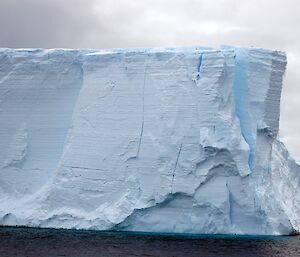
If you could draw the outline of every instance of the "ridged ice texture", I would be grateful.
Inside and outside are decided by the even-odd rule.
[[[188,48],[89,50],[0,49],[0,224],[63,228],[183,233],[263,234],[290,234],[300,230],[300,168],[277,139],[282,81],[286,64],[286,56],[282,52],[263,49],[223,46],[219,49],[192,47]]]

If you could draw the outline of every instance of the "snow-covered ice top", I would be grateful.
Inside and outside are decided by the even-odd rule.
[[[48,227],[183,233],[290,234],[300,230],[300,170],[283,145],[277,140],[282,82],[286,64],[286,55],[282,52],[256,48],[243,48],[231,46],[223,46],[219,49],[196,47],[140,49],[84,50],[0,49],[0,224]]]

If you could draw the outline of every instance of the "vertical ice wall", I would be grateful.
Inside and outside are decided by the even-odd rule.
[[[296,198],[299,194],[299,168],[277,140],[281,86],[286,63],[285,53],[262,49],[225,46],[218,50],[198,47],[165,49],[119,49],[106,51],[88,50],[20,50],[2,49],[0,53],[0,143],[4,146],[0,154],[1,224],[72,228],[111,229],[156,232],[267,234],[288,234],[299,229],[299,210]]]

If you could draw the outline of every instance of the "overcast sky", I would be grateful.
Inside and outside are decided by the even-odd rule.
[[[199,45],[217,47],[221,44],[231,44],[271,48],[287,51],[288,63],[286,77],[284,83],[281,110],[280,137],[286,144],[296,160],[300,162],[300,27],[300,0],[169,0],[0,0],[0,47],[83,48],[143,47],[191,45]]]

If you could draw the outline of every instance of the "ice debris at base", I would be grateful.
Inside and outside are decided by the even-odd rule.
[[[287,59],[283,52],[254,48],[224,46],[219,49],[193,47],[181,48],[82,50],[0,49],[0,224],[41,227],[183,233],[262,234],[276,235],[293,233],[300,230],[300,168],[290,156],[281,142],[277,140],[282,82]]]

